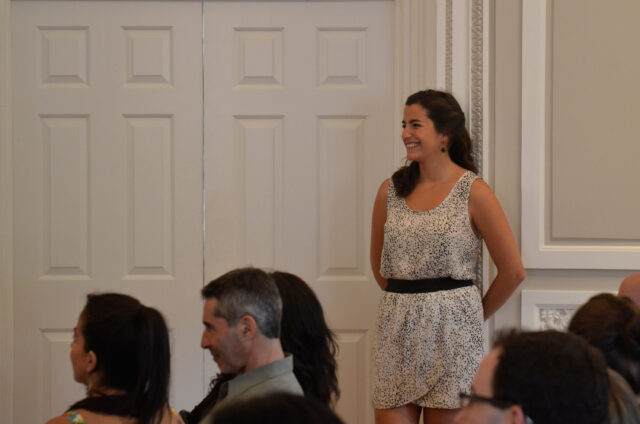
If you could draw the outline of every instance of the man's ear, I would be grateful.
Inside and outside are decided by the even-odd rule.
[[[513,405],[507,410],[508,422],[511,424],[528,424],[525,414],[522,409],[519,405]]]
[[[238,323],[239,332],[242,339],[248,340],[254,338],[258,331],[257,324],[254,318],[250,315],[246,315],[241,317]]]

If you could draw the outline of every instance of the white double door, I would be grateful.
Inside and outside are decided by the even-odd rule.
[[[126,292],[163,311],[172,332],[172,406],[188,410],[202,397],[216,364],[199,348],[202,305],[198,291],[204,283],[233,268],[248,265],[294,272],[309,282],[320,298],[326,315],[339,340],[339,381],[343,395],[337,409],[347,423],[372,422],[368,390],[370,345],[378,290],[367,265],[371,205],[378,185],[393,170],[393,2],[204,2],[126,2],[76,2],[18,1],[12,2],[15,230],[14,422],[44,422],[84,395],[81,386],[73,382],[68,353],[73,327],[88,293],[98,291]]]

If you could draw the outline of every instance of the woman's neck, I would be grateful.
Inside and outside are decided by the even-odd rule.
[[[435,183],[454,179],[459,173],[459,166],[453,162],[447,154],[443,154],[442,156],[426,161],[419,163],[420,171],[419,183],[427,183],[431,182]]]
[[[125,395],[126,391],[121,389],[117,389],[100,386],[93,386],[88,389],[87,393],[88,397],[93,397],[114,396]]]

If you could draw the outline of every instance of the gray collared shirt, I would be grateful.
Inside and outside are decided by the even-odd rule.
[[[303,391],[296,378],[293,372],[293,357],[290,354],[283,359],[273,362],[240,375],[227,382],[223,383],[220,389],[220,398],[210,414],[201,422],[206,423],[211,423],[211,415],[220,408],[233,402],[278,392],[283,392],[300,395],[303,395]]]

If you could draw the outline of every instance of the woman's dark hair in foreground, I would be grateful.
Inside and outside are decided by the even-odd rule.
[[[124,395],[110,396],[90,396],[72,405],[69,409],[84,409],[94,412],[136,418],[139,424],[159,423],[168,401],[168,391],[170,371],[170,351],[167,327],[163,317],[157,310],[143,305],[135,298],[122,293],[88,294],[86,305],[81,314],[81,329],[85,342],[85,351],[94,351],[98,363],[93,371],[96,375],[98,383],[94,388],[98,394],[101,388],[123,391]]]
[[[283,308],[281,328],[281,343],[284,351],[292,354],[294,358],[294,372],[306,396],[314,398],[330,408],[340,396],[336,372],[337,367],[335,357],[338,350],[334,335],[328,327],[326,323],[321,305],[313,291],[302,279],[293,274],[285,272],[274,272],[270,274],[278,287],[283,304]]]
[[[600,350],[604,355],[609,367],[620,374],[625,379],[636,394],[640,394],[640,310],[629,298],[616,296],[609,293],[603,293],[593,297],[576,311],[570,322],[568,330],[573,333],[583,337],[593,346]]]
[[[476,173],[478,172],[471,154],[472,150],[472,142],[469,134],[465,126],[465,116],[458,102],[450,93],[434,90],[424,90],[410,95],[405,102],[406,107],[417,103],[426,110],[427,117],[433,121],[436,132],[448,136],[447,150],[452,161],[461,167]],[[397,193],[401,197],[406,197],[412,192],[420,176],[419,163],[412,162],[398,169],[392,176],[392,180]]]
[[[325,405],[312,398],[285,393],[276,393],[264,396],[231,403],[227,406],[221,408],[213,414],[211,422],[218,424],[232,424],[241,423],[264,424],[280,423],[299,424],[343,424],[340,418]]]

